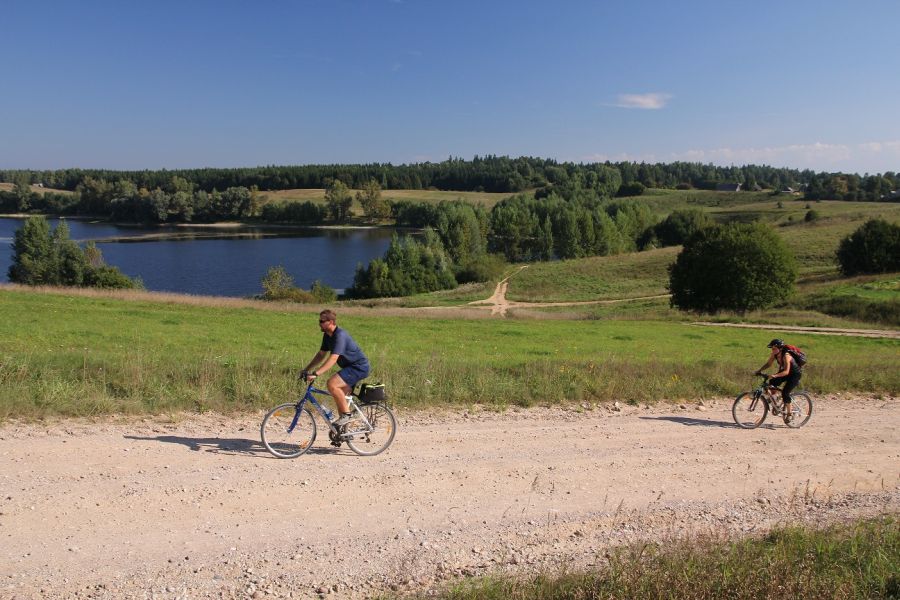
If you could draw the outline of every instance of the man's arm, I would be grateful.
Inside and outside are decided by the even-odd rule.
[[[304,370],[309,373],[313,371],[322,361],[326,354],[326,351],[320,350],[309,363]]]
[[[314,371],[310,374],[316,374],[317,371],[319,375],[323,374],[333,367],[337,361],[340,355],[332,353],[326,361],[322,364]]]

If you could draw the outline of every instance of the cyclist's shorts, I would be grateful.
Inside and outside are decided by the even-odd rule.
[[[338,374],[345,383],[352,388],[360,381],[369,375],[369,366],[368,362],[361,364],[354,364],[348,365],[340,370]]]

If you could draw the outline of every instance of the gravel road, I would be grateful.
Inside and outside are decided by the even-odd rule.
[[[261,414],[236,418],[210,414],[169,419],[111,419],[40,424],[5,423],[0,430],[0,598],[364,598],[385,590],[407,591],[436,589],[457,577],[495,572],[527,573],[563,565],[578,567],[600,564],[608,547],[633,541],[714,532],[722,534],[757,533],[780,523],[823,523],[900,510],[900,402],[895,398],[830,397],[820,398],[810,424],[795,431],[771,420],[758,430],[742,431],[732,424],[729,399],[651,407],[586,406],[576,410],[546,409],[513,410],[500,414],[474,409],[437,415],[402,413],[394,446],[380,456],[365,458],[329,446],[325,438],[300,459],[280,460],[267,455],[257,439]]]

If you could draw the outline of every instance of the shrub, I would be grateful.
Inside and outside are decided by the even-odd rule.
[[[836,256],[839,267],[842,273],[847,276],[864,273],[881,273],[900,270],[900,225],[890,223],[881,219],[875,219],[867,222],[853,233],[841,241]]]
[[[63,220],[52,232],[49,223],[43,216],[28,218],[21,228],[16,231],[13,244],[14,256],[8,274],[10,281],[27,285],[47,285],[84,286],[108,288],[130,288],[143,287],[139,280],[133,280],[114,267],[103,264],[102,255],[95,245],[89,244],[87,250],[83,250],[69,238],[69,228]]]
[[[621,185],[616,195],[620,197],[641,196],[646,190],[646,186],[640,182],[636,181],[635,181]]]
[[[459,284],[474,282],[484,282],[498,279],[508,264],[504,259],[502,255],[496,254],[485,254],[464,265],[460,266],[456,272],[456,279]]]
[[[820,213],[813,209],[811,209],[806,212],[804,219],[807,222],[812,222],[818,220],[820,217]]]
[[[713,314],[721,310],[733,310],[739,313],[769,307],[787,296],[792,290],[797,271],[795,260],[782,239],[767,225],[730,223],[723,226],[715,226],[701,229],[685,242],[683,249],[670,269],[671,305],[680,309]]]
[[[319,280],[315,280],[312,285],[310,291],[311,294],[316,301],[322,303],[331,303],[337,299],[337,292],[332,288],[324,284]]]
[[[699,209],[675,210],[654,228],[655,236],[663,247],[683,244],[689,237],[701,229],[710,226],[713,222],[706,213]]]
[[[286,301],[302,303],[311,303],[316,302],[316,298],[309,292],[307,292],[295,286],[293,278],[286,270],[283,266],[279,265],[274,267],[270,267],[262,281],[263,292],[262,297],[265,300],[276,301]]]

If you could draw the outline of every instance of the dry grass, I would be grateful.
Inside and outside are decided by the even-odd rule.
[[[65,194],[73,194],[74,192],[70,191],[43,187],[33,184],[30,187],[31,191],[40,194],[52,193]],[[0,191],[13,191],[15,186],[13,183],[6,183],[0,182]]]
[[[471,192],[428,190],[382,190],[382,198],[393,201],[404,201],[421,202],[436,204],[442,201],[459,200],[482,205],[489,208],[498,202],[512,195],[507,193]],[[294,201],[309,201],[317,203],[325,203],[325,189],[290,189],[288,190],[275,190],[260,192],[271,201],[283,200]],[[354,201],[353,210],[358,213],[362,208]],[[354,197],[358,190],[350,190]]]

